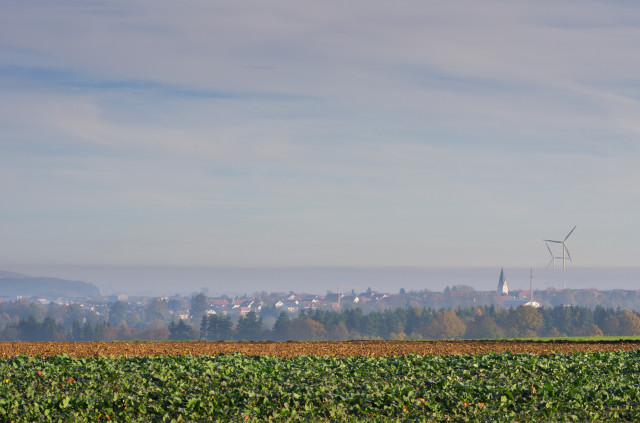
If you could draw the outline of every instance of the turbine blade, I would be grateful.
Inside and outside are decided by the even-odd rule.
[[[547,242],[546,244],[545,244],[552,258],[553,257],[554,257],[552,252]]]
[[[544,239],[542,240],[546,242],[559,243],[563,243],[563,241],[559,241]]]
[[[577,226],[578,225],[574,226],[572,230],[568,233],[564,240],[565,242],[576,228]]]
[[[564,248],[567,254],[569,260],[572,261],[572,259],[568,249],[566,245],[564,245]]]

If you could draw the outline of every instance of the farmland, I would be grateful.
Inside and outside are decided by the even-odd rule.
[[[500,353],[504,352],[546,354],[554,352],[571,353],[575,351],[583,352],[617,350],[631,350],[640,349],[640,340],[636,337],[629,339],[606,339],[598,342],[567,339],[553,339],[542,342],[529,340],[427,341],[380,341],[304,342],[300,341],[280,342],[269,341],[257,342],[203,342],[199,341],[151,342],[146,341],[130,342],[0,342],[0,358],[8,358],[19,355],[38,356],[49,356],[64,354],[74,357],[108,357],[198,355],[216,356],[222,354],[234,354],[291,357],[305,355],[338,357],[365,356],[379,357],[398,355],[430,355]]]
[[[201,342],[181,343],[2,343],[0,409],[4,421],[267,421],[369,421],[490,420],[494,421],[583,420],[611,421],[640,419],[640,353],[637,341],[597,343],[543,342],[385,342],[359,341],[339,343],[312,342],[256,343]]]

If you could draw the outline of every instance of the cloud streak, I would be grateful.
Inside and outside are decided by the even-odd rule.
[[[0,228],[16,242],[0,246],[7,263],[46,261],[50,263],[278,265],[514,265],[547,264],[541,233],[579,223],[585,245],[576,248],[585,265],[632,265],[632,254],[615,253],[614,244],[636,253],[637,231],[629,227],[640,208],[633,181],[638,181],[638,57],[640,8],[628,2],[519,3],[496,1],[410,2],[401,8],[377,1],[341,3],[279,2],[268,4],[137,2],[8,2],[0,19],[0,194],[9,204],[0,214]]]

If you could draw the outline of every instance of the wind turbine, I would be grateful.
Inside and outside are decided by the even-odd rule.
[[[569,251],[566,245],[566,242],[569,237],[575,229],[576,229],[577,225],[573,227],[573,228],[566,236],[562,241],[545,239],[542,241],[555,243],[562,244],[563,251],[562,252],[562,256],[563,272],[565,268],[565,258],[568,258],[571,262],[572,260]],[[566,286],[564,280],[563,283],[563,289],[566,289]],[[565,255],[566,252],[566,257]]]
[[[551,258],[547,266],[548,269],[551,265],[555,270],[555,265],[556,259],[560,259],[563,257],[559,256],[555,256],[552,251],[548,243],[545,244],[550,254]]]

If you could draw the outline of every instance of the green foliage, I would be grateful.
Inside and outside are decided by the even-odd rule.
[[[262,318],[258,318],[256,313],[253,311],[251,311],[245,315],[247,316],[242,317],[238,320],[237,329],[237,336],[239,340],[256,341],[262,339],[262,327],[263,325]]]
[[[63,332],[63,329],[61,325],[56,323],[52,318],[47,317],[41,322],[37,322],[33,316],[31,316],[27,319],[21,319],[16,326],[17,337],[22,340],[29,341],[53,341],[60,340]]]
[[[0,413],[4,421],[249,421],[446,421],[637,421],[640,417],[640,395],[636,377],[640,372],[640,351],[537,355],[508,353],[461,356],[410,356],[379,358],[362,357],[336,358],[303,356],[292,358],[235,355],[212,357],[179,356],[173,357],[88,358],[76,359],[64,355],[47,358],[21,356],[0,361]]]
[[[349,308],[341,312],[317,309],[302,310],[297,317],[271,307],[266,313],[252,311],[239,318],[235,326],[231,314],[209,314],[204,311],[198,320],[189,320],[179,327],[177,321],[170,323],[178,314],[169,314],[166,301],[154,298],[139,313],[124,309],[122,301],[113,303],[109,312],[109,319],[87,313],[83,319],[69,320],[83,315],[81,307],[67,310],[52,304],[46,309],[19,303],[11,306],[22,313],[32,311],[36,314],[16,318],[0,313],[0,341],[48,341],[149,340],[192,339],[197,336],[202,340],[330,340],[375,339],[399,340],[406,339],[478,339],[513,338],[617,336],[640,336],[640,315],[630,310],[560,306],[536,309],[522,306],[515,309],[486,306],[438,310],[413,307],[388,308],[367,313],[360,308]],[[206,305],[206,298],[202,293],[193,297],[194,303],[205,302],[196,308],[202,312]],[[452,293],[460,291],[456,288]]]
[[[192,321],[199,321],[205,313],[209,307],[208,297],[202,293],[199,293],[191,298],[190,304],[190,308],[189,310]]]
[[[171,322],[169,325],[169,340],[194,340],[194,332],[193,328],[180,319],[181,320]]]
[[[108,321],[111,326],[115,327],[119,327],[124,321],[127,310],[127,306],[125,302],[121,301],[116,301],[111,305],[109,313]]]
[[[290,320],[288,313],[284,311],[281,311],[274,325],[273,332],[274,338],[279,341],[283,341],[288,340],[287,336],[290,336],[291,329]]]
[[[202,317],[202,321],[200,329],[200,339],[205,340],[212,341],[227,340],[232,338],[232,329],[233,323],[229,315],[205,315]]]

